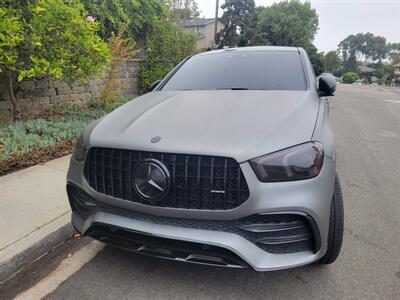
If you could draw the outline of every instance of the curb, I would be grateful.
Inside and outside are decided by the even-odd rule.
[[[75,231],[70,222],[55,231],[49,234],[25,250],[17,254],[11,258],[5,261],[0,263],[0,287],[12,279],[34,263],[42,258],[49,253],[63,244],[72,237],[72,236]]]

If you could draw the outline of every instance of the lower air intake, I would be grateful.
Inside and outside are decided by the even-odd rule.
[[[234,233],[243,237],[267,252],[275,254],[294,253],[304,251],[310,251],[317,252],[320,248],[319,232],[312,218],[306,215],[292,214],[257,214],[233,220],[215,220],[193,219],[170,217],[158,216],[142,213],[105,204],[96,200],[81,189],[73,185],[69,184],[67,189],[72,209],[85,219],[96,212],[103,212],[121,216],[132,219],[156,224],[187,228]]]
[[[173,260],[196,263],[210,265],[241,268],[248,267],[248,264],[242,259],[231,251],[220,247],[204,244],[177,240],[157,237],[144,234],[128,230],[122,228],[99,224],[93,224],[85,234],[108,244],[121,248],[147,255],[165,258]]]

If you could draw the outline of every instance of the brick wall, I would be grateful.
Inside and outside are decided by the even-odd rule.
[[[25,113],[39,112],[54,105],[74,102],[77,103],[84,103],[99,98],[101,91],[104,89],[106,80],[104,75],[91,79],[87,84],[81,84],[77,82],[73,83],[66,83],[61,81],[44,78],[39,80],[33,79],[29,79],[21,81],[16,88],[15,95],[19,104],[21,111]],[[141,64],[144,62],[144,59],[134,59],[120,65],[115,76],[115,84],[125,87],[123,94],[129,96],[137,95],[138,91],[138,75]],[[11,105],[8,92],[6,88],[6,84],[4,81],[0,86],[0,117],[7,117],[11,116]]]

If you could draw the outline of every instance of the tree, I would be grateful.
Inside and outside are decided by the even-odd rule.
[[[248,46],[256,46],[267,45],[268,43],[260,32],[259,33],[257,29],[258,17],[258,11],[259,11],[261,7],[256,7],[253,14],[249,16],[245,24],[244,28],[241,32],[239,39],[238,45],[239,47]]]
[[[225,27],[217,34],[216,41],[220,48],[227,46],[233,47],[238,45],[243,46],[252,44],[252,38],[255,32],[255,18],[255,4],[254,0],[227,0],[221,7],[224,11],[224,12],[221,18],[221,22]]]
[[[325,69],[329,72],[333,74],[334,73],[341,67],[341,61],[336,51],[329,51],[329,52],[325,54],[324,58],[325,64]]]
[[[166,3],[169,8],[169,15],[171,20],[179,21],[197,18],[199,17],[200,13],[197,2],[194,0],[167,0]]]
[[[392,80],[394,77],[394,65],[390,64],[384,64],[380,62],[377,63],[373,64],[372,64],[368,67],[371,67],[375,69],[374,75],[378,78],[379,78],[378,83],[381,84],[390,84]]]
[[[17,71],[18,55],[16,47],[23,39],[23,27],[22,22],[17,10],[9,8],[0,7],[0,73],[8,73],[6,74],[0,74],[6,76],[8,80],[8,88],[10,92],[10,98],[13,108],[15,118],[20,118],[20,111],[13,92],[13,72]]]
[[[315,35],[318,29],[318,16],[313,8],[312,10],[309,2],[302,3],[296,0],[295,0],[276,3],[259,11],[258,16],[258,22],[257,29],[264,37],[269,44],[279,46],[293,46],[306,48],[312,44]]]
[[[355,57],[357,61],[380,61],[388,56],[388,48],[385,37],[375,36],[371,33],[359,33],[355,35],[348,35],[344,40],[339,43],[339,51],[341,54],[344,61],[348,60],[352,54]]]
[[[344,60],[344,68],[346,72],[355,72],[357,68],[358,64],[356,56],[355,51],[352,51],[349,56],[345,59]]]
[[[122,24],[128,24],[129,29],[126,34],[127,34],[131,37],[142,36],[147,32],[153,21],[157,17],[167,15],[167,9],[162,0],[96,0],[80,0],[84,5],[89,14],[94,17],[99,23],[99,33],[102,38],[109,39],[111,36],[112,32],[117,32]]]
[[[366,35],[365,33],[365,46],[366,50],[365,53],[366,59],[369,59],[374,62],[377,61],[381,62],[384,59],[388,56],[388,49],[385,38],[380,36],[375,36],[371,33],[367,33]]]
[[[13,1],[12,5],[8,4],[11,17],[23,33],[21,40],[15,35],[5,35],[8,44],[12,43],[9,39],[14,39],[15,46],[13,50],[12,59],[0,58],[0,61],[6,61],[1,66],[2,71],[6,73],[8,78],[10,99],[13,105],[14,120],[20,118],[18,105],[14,95],[14,83],[25,78],[49,76],[54,78],[67,80],[85,80],[91,74],[101,71],[109,56],[109,50],[106,43],[96,34],[98,27],[97,23],[90,17],[84,18],[87,14],[82,4],[76,0],[70,0],[67,5],[63,0],[41,0],[29,1],[28,6],[25,0]],[[4,1],[0,1],[0,7],[4,11]],[[9,47],[6,47],[8,53],[10,53]]]
[[[145,92],[151,83],[166,76],[178,63],[186,57],[192,55],[195,51],[195,46],[197,39],[197,35],[192,32],[186,32],[181,29],[181,27],[164,19],[160,18],[154,21],[152,28],[146,40],[146,48],[145,48],[147,59],[145,63],[141,68],[139,74],[139,89],[141,93]]]
[[[268,7],[257,8],[257,25],[258,37],[262,37],[264,44],[278,46],[286,46],[303,47],[307,52],[316,74],[318,75],[322,73],[324,69],[324,65],[323,54],[318,52],[317,48],[312,43],[318,27],[318,16],[315,10],[311,8],[310,3],[306,2],[302,3],[296,0],[275,3]]]
[[[307,52],[309,58],[314,70],[315,75],[317,76],[321,74],[325,69],[324,61],[324,57],[322,52],[318,52],[317,48],[312,44],[309,45],[305,47],[305,51]]]
[[[395,64],[400,63],[400,43],[389,43],[387,47],[388,47],[389,56],[392,63]]]

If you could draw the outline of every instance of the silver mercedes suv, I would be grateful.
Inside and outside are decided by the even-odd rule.
[[[153,83],[148,93],[133,100],[86,127],[79,138],[74,149],[67,178],[67,190],[72,211],[72,223],[78,232],[112,245],[140,253],[180,261],[230,267],[251,267],[259,271],[265,271],[289,268],[316,262],[328,265],[336,259],[341,249],[343,230],[343,204],[341,190],[335,169],[335,149],[332,132],[328,120],[329,107],[326,96],[334,95],[336,84],[332,76],[322,76],[317,80],[304,49],[285,47],[250,47],[206,52],[187,58],[178,65],[163,79]]]

